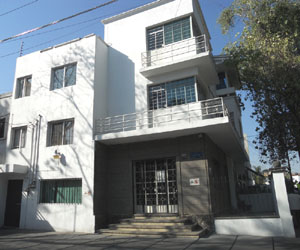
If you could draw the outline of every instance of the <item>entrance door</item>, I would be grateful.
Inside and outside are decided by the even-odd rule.
[[[6,201],[5,220],[4,225],[6,226],[15,227],[19,227],[20,219],[21,204],[23,180],[9,180],[8,182],[7,195]]]
[[[176,162],[175,158],[167,158],[163,159],[151,160],[134,161],[135,185],[135,213],[178,213],[178,197],[177,190],[176,167]]]

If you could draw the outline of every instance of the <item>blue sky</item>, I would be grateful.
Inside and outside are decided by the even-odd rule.
[[[22,39],[18,39],[0,44],[0,66],[2,75],[0,85],[0,93],[11,92],[13,85],[16,59],[20,54],[21,42],[23,42],[23,54],[27,54],[34,51],[38,50],[79,37],[82,37],[88,34],[93,33],[103,37],[103,26],[100,21],[102,19],[154,1],[155,0],[118,0],[117,2],[89,13],[80,16],[22,37]],[[110,0],[16,0],[14,1],[0,0],[0,40],[57,20],[96,6],[109,1]],[[224,46],[229,42],[234,40],[234,33],[232,32],[225,36],[221,34],[221,30],[216,21],[221,11],[233,1],[231,0],[199,0],[203,12],[211,35],[211,41],[214,55],[220,54]],[[246,102],[246,109],[243,113],[243,121],[244,133],[248,134],[250,156],[252,165],[261,165],[259,162],[259,153],[254,147],[252,141],[255,135],[256,122],[250,118],[251,110],[251,105]],[[293,163],[293,171],[300,172],[299,164]],[[22,8],[6,14],[5,13],[27,4],[29,4]]]

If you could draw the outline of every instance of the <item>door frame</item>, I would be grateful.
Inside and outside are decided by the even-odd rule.
[[[134,207],[133,205],[134,210],[134,214],[145,214],[149,215],[154,214],[179,214],[179,210],[180,204],[179,200],[180,200],[179,196],[180,196],[178,187],[181,185],[179,185],[178,172],[178,168],[177,157],[175,156],[170,156],[168,157],[163,157],[147,159],[132,160],[133,185],[133,195]],[[165,165],[164,171],[165,171],[166,192],[167,200],[167,204],[165,205],[158,205],[158,197],[157,180],[155,180],[156,186],[155,195],[156,193],[156,205],[152,205],[155,206],[166,206],[166,211],[161,212],[157,212],[156,208],[152,209],[156,211],[151,212],[147,212],[146,205],[147,204],[141,205],[143,209],[139,209],[137,204],[136,175],[136,162],[143,162],[143,165],[147,161],[154,161],[155,163],[155,179],[156,177],[157,165],[156,161],[161,160],[168,161],[166,160],[170,159],[174,160],[174,166],[175,174],[176,182],[175,180],[176,186],[176,191],[177,203],[176,205],[172,204],[170,204],[169,181],[168,171],[168,167]],[[146,202],[146,197],[147,197],[145,192],[145,204]],[[145,180],[143,180],[144,185],[145,184]],[[145,165],[142,166],[145,168]]]

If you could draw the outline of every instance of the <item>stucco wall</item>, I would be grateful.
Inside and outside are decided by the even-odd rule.
[[[117,115],[127,113],[132,113],[147,110],[147,85],[153,83],[159,83],[168,80],[173,80],[174,75],[170,74],[159,78],[155,77],[151,80],[147,79],[139,73],[142,67],[141,58],[141,54],[147,50],[146,37],[146,32],[148,27],[155,26],[165,22],[174,20],[179,17],[190,14],[194,11],[193,0],[187,0],[183,1],[177,0],[170,0],[141,7],[140,11],[135,11],[122,14],[124,18],[115,18],[104,20],[105,28],[105,40],[111,47],[109,54],[109,84],[108,98],[109,102],[108,111],[109,116]],[[182,79],[182,75],[176,79]],[[204,29],[202,24],[200,29]]]
[[[7,93],[9,94],[4,94],[0,95],[0,119],[5,118],[6,122],[7,122],[5,127],[4,138],[0,139],[0,164],[1,164],[5,163],[6,153],[6,147],[7,133],[9,117],[10,112],[11,98],[11,93]]]
[[[43,229],[61,231],[73,231],[94,232],[93,202],[94,158],[93,126],[94,112],[94,104],[98,109],[98,113],[105,114],[105,106],[101,104],[101,99],[94,103],[94,85],[102,87],[106,82],[105,74],[95,74],[95,51],[98,50],[97,60],[101,61],[101,52],[106,62],[105,46],[96,45],[97,38],[93,35],[80,40],[43,51],[40,51],[18,58],[16,68],[15,81],[20,77],[32,75],[32,84],[30,96],[17,99],[13,99],[11,107],[11,117],[10,122],[13,127],[27,125],[27,136],[26,147],[21,149],[12,149],[8,141],[8,151],[6,163],[25,165],[29,167],[29,173],[24,178],[24,186],[25,190],[37,177],[36,188],[27,196],[25,192],[22,200],[20,228]],[[70,204],[39,204],[39,179],[59,179],[61,178],[82,178],[82,204],[78,205]],[[73,144],[57,146],[47,146],[47,132],[48,122],[62,120],[74,117],[74,133]],[[77,62],[76,85],[50,91],[51,75],[51,68]],[[38,142],[38,151],[37,166],[33,162],[34,142],[34,130],[39,128],[34,125],[41,114],[40,138]],[[62,156],[60,161],[53,160],[53,156],[56,149]],[[11,138],[11,130],[8,130],[8,137]],[[98,61],[97,69],[103,65]]]

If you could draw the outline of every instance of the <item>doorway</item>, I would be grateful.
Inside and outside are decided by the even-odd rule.
[[[176,165],[176,158],[166,158],[162,159],[146,160],[133,161],[134,175],[134,179],[135,207],[135,213],[138,214],[169,213],[178,213],[178,195],[177,188]]]
[[[4,225],[10,227],[19,227],[20,219],[21,206],[22,194],[23,180],[9,180],[8,183],[7,194],[6,203],[5,218]]]

